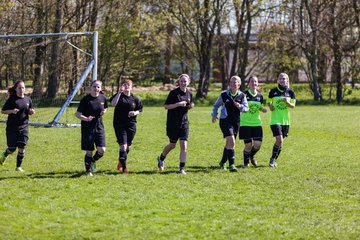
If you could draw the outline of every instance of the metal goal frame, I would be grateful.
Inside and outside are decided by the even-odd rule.
[[[29,125],[33,126],[44,127],[79,127],[81,124],[65,124],[59,123],[59,120],[67,108],[71,103],[76,94],[79,90],[89,74],[92,69],[92,81],[97,80],[98,55],[98,32],[66,32],[62,33],[53,33],[31,34],[26,34],[4,35],[0,35],[0,39],[30,38],[55,37],[64,37],[80,35],[88,35],[92,36],[93,47],[92,50],[91,59],[87,66],[81,75],[79,79],[75,85],[72,91],[69,95],[52,121],[48,123],[33,122],[29,122]],[[0,120],[0,122],[6,122],[6,120]],[[72,47],[78,48],[77,47],[72,45]],[[81,49],[78,50],[82,51]]]

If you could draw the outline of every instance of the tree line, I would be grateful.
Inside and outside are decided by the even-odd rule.
[[[329,82],[336,85],[336,98],[338,103],[342,102],[344,95],[344,84],[350,78],[353,88],[360,78],[360,4],[358,0],[183,0],[38,0],[31,1],[18,0],[0,0],[0,24],[1,34],[17,34],[61,32],[86,32],[99,31],[98,78],[106,86],[118,87],[122,78],[129,77],[139,83],[154,81],[160,81],[164,84],[169,83],[180,73],[187,73],[192,76],[195,84],[197,98],[206,98],[210,85],[216,81],[222,82],[222,89],[227,88],[229,76],[238,75],[243,81],[251,75],[257,75],[264,80],[274,80],[280,72],[288,72],[293,82],[297,81],[300,70],[304,72],[315,101],[323,101],[322,86]],[[49,41],[43,38],[37,38],[24,43],[1,41],[0,72],[0,88],[6,88],[16,77],[32,81],[33,94],[43,95],[53,100],[64,87],[70,91],[81,73],[80,66],[84,59],[75,47],[70,51],[63,50],[60,40]],[[90,51],[92,42],[87,39],[80,38],[72,41],[72,44]]]

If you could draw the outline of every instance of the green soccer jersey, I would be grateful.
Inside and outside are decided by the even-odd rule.
[[[262,126],[262,122],[260,116],[260,110],[263,106],[264,100],[263,101],[263,97],[260,93],[254,94],[252,93],[250,89],[244,92],[246,96],[249,108],[249,112],[241,112],[240,117],[240,126],[251,126],[253,127],[258,126]]]
[[[283,89],[282,88],[278,86],[278,87],[271,89],[269,95],[269,100],[268,98],[269,103],[272,103],[274,107],[274,111],[271,112],[271,116],[270,125],[290,125],[290,113],[289,108],[283,99],[285,98],[285,97],[290,99],[289,101],[290,103],[295,105],[296,101],[296,99],[295,94],[293,90],[289,88]]]

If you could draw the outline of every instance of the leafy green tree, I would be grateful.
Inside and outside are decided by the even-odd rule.
[[[48,82],[47,95],[48,99],[55,99],[58,88],[59,77],[58,73],[59,65],[60,46],[59,42],[55,42],[52,47],[51,54],[51,58],[50,69],[51,69]],[[55,21],[53,27],[53,33],[57,33],[61,32],[62,28],[63,18],[63,14],[62,7],[63,9],[64,0],[59,0],[56,2],[55,9]]]
[[[328,23],[328,28],[329,30],[326,34],[328,42],[333,54],[332,75],[334,82],[336,82],[336,97],[337,103],[341,103],[343,100],[343,85],[346,80],[343,76],[342,69],[342,65],[344,58],[347,54],[355,49],[359,49],[360,37],[359,33],[353,34],[354,27],[358,24],[359,20],[358,11],[357,5],[354,1],[350,0],[345,0],[340,2],[336,1],[328,0],[328,9],[327,13]],[[358,25],[356,29],[359,29]]]
[[[245,78],[249,75],[253,68],[254,67],[249,68],[250,62],[249,56],[250,46],[250,38],[252,33],[260,29],[254,29],[254,19],[258,18],[261,12],[261,8],[263,1],[247,0],[232,0],[232,6],[235,17],[235,34],[232,34],[232,38],[234,42],[233,46],[234,54],[232,58],[232,63],[230,71],[230,76],[234,75],[238,75],[242,80],[242,85],[241,87],[244,91],[245,85]]]
[[[299,38],[298,38],[300,47],[310,65],[310,78],[312,83],[310,86],[314,96],[314,101],[322,101],[321,89],[319,83],[319,65],[321,50],[320,42],[321,34],[320,29],[325,26],[322,26],[324,18],[322,18],[326,9],[323,1],[317,0],[301,0],[299,14],[299,20],[300,26],[298,30],[299,34]]]
[[[167,10],[177,21],[178,36],[180,39],[183,49],[186,49],[187,53],[197,60],[199,68],[199,81],[198,79],[196,98],[206,98],[210,83],[213,44],[217,23],[220,16],[227,1],[225,0],[206,0],[202,1],[198,0],[182,0],[184,1],[174,0],[174,1],[164,2],[159,3],[165,13]],[[171,2],[171,9],[168,5]]]
[[[99,64],[100,78],[107,82],[112,81],[113,85],[118,87],[122,78],[129,77],[136,81],[148,79],[159,73],[160,66],[159,61],[161,60],[160,55],[161,48],[160,44],[164,33],[159,30],[159,26],[165,23],[160,17],[156,9],[143,3],[142,1],[132,1],[128,0],[124,1],[110,0],[106,2],[102,21],[100,25],[100,47]]]

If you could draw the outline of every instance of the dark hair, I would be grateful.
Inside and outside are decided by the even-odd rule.
[[[102,82],[99,80],[93,80],[90,85],[90,87],[92,87],[94,83],[99,82],[102,86]]]
[[[16,94],[16,90],[17,86],[21,83],[25,83],[24,82],[23,80],[17,80],[14,84],[13,86],[8,88],[8,94],[11,96],[15,96]]]

